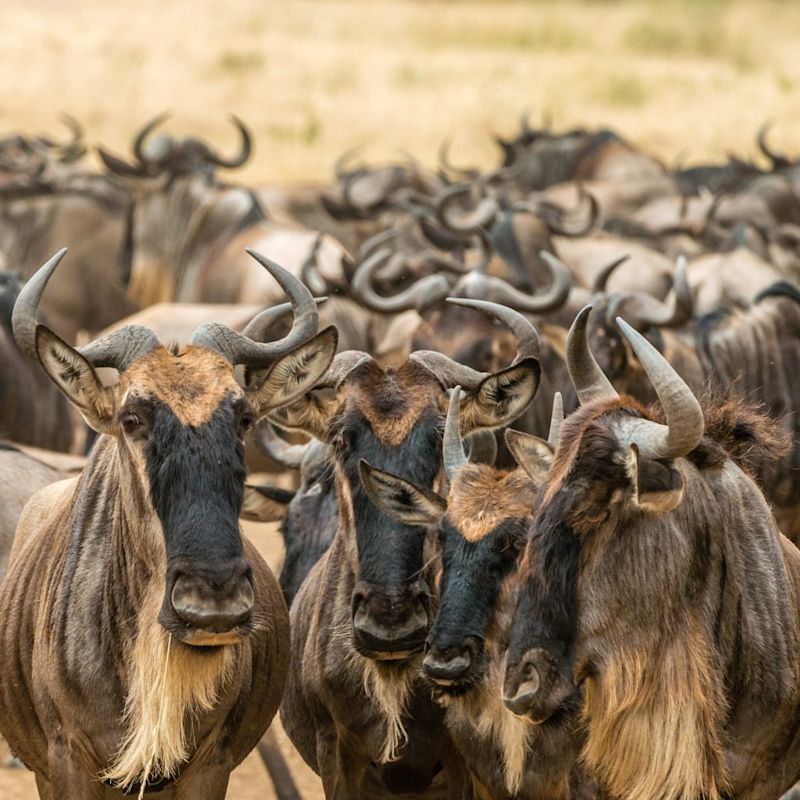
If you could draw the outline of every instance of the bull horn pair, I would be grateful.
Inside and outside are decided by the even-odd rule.
[[[385,297],[378,294],[373,285],[375,275],[391,260],[392,252],[387,248],[383,248],[372,254],[360,265],[352,279],[352,292],[368,309],[381,313],[395,313],[416,308],[420,310],[424,307],[434,306],[444,301],[450,291],[451,285],[447,278],[442,274],[429,275],[415,282],[408,288],[392,297]]]
[[[535,295],[530,295],[515,288],[501,278],[485,274],[482,269],[475,269],[463,276],[453,285],[442,273],[426,276],[394,296],[388,297],[378,294],[374,286],[374,278],[391,259],[391,252],[387,247],[370,255],[357,270],[352,281],[352,294],[368,309],[382,313],[397,313],[413,309],[420,312],[440,305],[447,297],[469,299],[486,299],[524,313],[543,314],[563,306],[571,291],[572,279],[570,271],[561,261],[551,254],[544,251],[540,254],[552,271],[554,281],[545,292]],[[450,271],[457,271],[458,267],[454,265]]]
[[[509,308],[487,301],[459,299],[449,299],[448,302],[484,311],[509,328],[517,339],[517,352],[513,362],[514,366],[525,359],[539,359],[540,345],[539,338],[535,328],[523,315]],[[435,351],[418,350],[409,355],[409,361],[415,362],[437,377],[445,386],[452,387],[458,385],[464,387],[468,391],[476,390],[492,374],[478,371],[458,362],[446,355]],[[361,366],[373,362],[373,357],[366,352],[354,351],[342,351],[336,355],[327,373],[317,385],[317,388],[335,388],[355,370]]]
[[[542,200],[516,203],[512,206],[512,211],[529,213],[541,219],[554,234],[567,237],[579,237],[588,234],[595,226],[599,217],[600,209],[597,198],[580,184],[578,202],[575,208],[568,211],[551,202]],[[580,212],[585,204],[587,211],[582,218]]]
[[[458,471],[468,464],[471,459],[472,453],[469,458],[465,453],[462,440],[459,419],[461,386],[456,386],[451,392],[443,437],[443,464],[448,480],[452,483]],[[552,413],[548,439],[548,444],[555,450],[560,436],[560,429],[564,417],[562,395],[557,391],[554,396]]]
[[[617,322],[623,334],[635,351],[659,398],[667,420],[665,425],[648,420],[636,418],[627,419],[621,425],[618,437],[623,445],[636,444],[642,456],[655,459],[673,459],[684,456],[696,448],[704,435],[704,419],[700,404],[690,389],[656,348],[619,316]],[[583,404],[600,399],[617,398],[618,394],[595,360],[587,341],[587,323],[592,306],[586,306],[577,316],[570,329],[567,342],[567,367],[579,400]]]
[[[527,318],[515,310],[493,302],[483,300],[459,298],[448,298],[447,302],[464,307],[473,308],[484,312],[511,330],[517,340],[517,351],[512,366],[526,359],[540,359],[540,340],[535,328]],[[410,354],[408,359],[418,363],[440,378],[445,385],[450,386],[458,385],[469,391],[477,389],[483,381],[490,377],[490,373],[486,373],[470,368],[441,353],[434,351],[419,350]]]
[[[275,312],[272,308],[262,312],[250,322],[243,333],[239,333],[220,323],[203,324],[191,335],[190,344],[204,347],[220,354],[232,364],[259,367],[269,366],[275,359],[311,339],[317,333],[319,319],[315,301],[308,289],[297,278],[274,262],[249,248],[248,253],[268,270],[290,298],[294,314],[294,321],[288,334],[278,341],[267,343],[255,341],[247,335],[262,330],[265,320],[275,319]],[[94,367],[111,367],[123,372],[137,359],[160,345],[157,335],[145,326],[129,325],[76,350]],[[38,360],[36,347],[37,313],[40,300],[47,284],[66,252],[66,248],[58,252],[31,277],[19,294],[12,315],[12,325],[15,338],[22,352],[34,361]]]

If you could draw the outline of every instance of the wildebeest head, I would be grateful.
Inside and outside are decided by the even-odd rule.
[[[626,255],[612,262],[598,274],[593,287],[592,310],[587,321],[587,337],[593,344],[597,362],[602,372],[624,392],[643,400],[656,399],[628,341],[614,321],[620,315],[638,331],[646,335],[662,349],[663,345],[662,330],[679,328],[691,320],[693,311],[693,298],[686,274],[686,258],[677,258],[673,291],[664,303],[644,292],[634,291],[608,293],[604,290],[606,282],[614,270],[626,260]]]
[[[525,542],[528,522],[532,512],[535,488],[541,483],[552,459],[552,443],[515,431],[506,434],[510,449],[517,454],[526,469],[502,470],[487,464],[470,463],[465,456],[458,421],[460,392],[457,388],[451,395],[443,441],[444,467],[449,480],[447,499],[439,502],[430,493],[407,481],[383,473],[369,478],[367,485],[370,495],[383,510],[395,519],[438,524],[441,567],[437,614],[426,640],[423,674],[441,694],[462,695],[479,683],[486,674],[490,655],[486,649],[487,642],[504,635],[500,608],[510,602],[513,594],[513,575]],[[550,442],[557,442],[561,413],[560,396],[554,408]]]
[[[571,278],[568,268],[551,254],[543,251],[542,256],[551,269],[552,283],[544,292],[531,295],[517,289],[503,279],[488,274],[481,268],[470,271],[455,280],[440,273],[426,276],[392,297],[379,296],[373,285],[374,277],[389,259],[390,251],[382,249],[368,257],[358,269],[352,283],[354,295],[367,307],[381,313],[397,313],[413,309],[419,312],[421,319],[413,334],[411,350],[436,350],[473,369],[488,372],[497,370],[512,357],[516,346],[513,335],[490,318],[462,300],[488,300],[528,314],[543,314],[563,306],[570,292]],[[401,346],[401,342],[388,344],[384,341],[384,348],[391,350]]]
[[[338,525],[338,518],[333,470],[328,445],[314,439],[304,445],[289,445],[276,434],[268,422],[261,427],[258,441],[269,457],[287,469],[299,470],[300,483],[295,493],[269,486],[248,486],[242,518],[260,522],[281,521],[280,529],[285,549],[285,555],[279,577],[279,582],[288,606],[290,606],[302,583],[314,565],[331,544]]]
[[[699,403],[673,369],[651,344],[621,319],[617,322],[639,358],[662,403],[667,425],[652,421],[633,399],[618,396],[590,353],[586,340],[589,306],[577,316],[568,340],[568,367],[582,407],[565,421],[551,470],[532,523],[522,587],[509,646],[505,684],[506,705],[514,712],[543,723],[575,698],[574,672],[580,678],[586,665],[575,665],[575,632],[592,609],[578,610],[578,594],[583,581],[591,580],[592,567],[584,564],[604,548],[636,548],[638,538],[650,537],[654,528],[664,525],[663,537],[677,536],[682,523],[676,511],[684,498],[685,458],[702,441],[705,423]]]
[[[427,534],[422,524],[390,519],[369,497],[364,482],[369,479],[362,461],[381,473],[396,475],[428,492],[434,488],[441,468],[440,447],[448,388],[458,384],[467,387],[459,418],[465,433],[498,427],[516,418],[534,397],[539,379],[538,338],[531,324],[519,314],[495,304],[478,301],[467,301],[501,319],[515,331],[519,347],[513,365],[492,374],[474,371],[437,352],[415,352],[400,367],[383,369],[365,352],[339,353],[324,383],[334,390],[333,398],[308,397],[305,401],[270,415],[280,426],[303,429],[331,445],[335,466],[340,525],[354,583],[351,595],[352,634],[356,648],[366,656],[384,659],[403,659],[422,648],[429,624],[429,592],[424,571],[423,547]]]
[[[336,348],[335,328],[315,336],[318,321],[315,303],[308,290],[281,267],[252,252],[291,296],[296,321],[287,337],[267,345],[253,339],[282,309],[270,309],[253,320],[242,335],[216,322],[201,326],[181,349],[163,347],[153,332],[141,326],[129,326],[76,350],[36,320],[36,307],[48,281],[64,254],[63,249],[32,277],[18,297],[13,316],[14,334],[21,349],[39,364],[95,430],[113,438],[113,447],[97,448],[95,459],[110,458],[114,479],[108,490],[119,494],[118,512],[127,520],[132,536],[144,537],[153,575],[164,574],[164,597],[158,621],[179,640],[195,646],[233,643],[259,623],[252,619],[254,589],[238,526],[245,476],[243,435],[260,417],[307,391],[328,368]],[[121,375],[117,385],[103,386],[94,368],[115,367]],[[243,387],[233,378],[236,364],[249,369],[247,385]]]

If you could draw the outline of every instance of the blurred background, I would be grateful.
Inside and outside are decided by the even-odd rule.
[[[132,132],[157,112],[173,111],[172,131],[199,134],[221,147],[236,148],[238,140],[225,118],[233,111],[253,128],[258,149],[241,176],[246,183],[328,178],[335,157],[351,146],[364,145],[368,156],[394,157],[401,148],[432,164],[442,139],[452,137],[452,161],[489,164],[496,158],[490,135],[516,132],[519,113],[527,108],[535,125],[549,118],[557,130],[577,124],[612,127],[671,166],[727,154],[755,155],[754,132],[768,117],[776,123],[769,140],[780,150],[789,147],[800,102],[800,3],[774,0],[621,0],[541,0],[537,2],[410,0],[170,0],[139,0],[134,4],[96,0],[3,0],[0,34],[0,129],[33,132],[52,131],[58,111],[68,111],[85,124],[89,140],[126,152]]]

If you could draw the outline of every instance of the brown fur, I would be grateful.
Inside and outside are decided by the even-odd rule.
[[[243,540],[243,555],[252,570],[254,601],[251,628],[235,632],[237,643],[215,648],[190,647],[158,621],[164,603],[167,562],[163,524],[151,501],[142,439],[124,436],[114,411],[135,397],[153,397],[166,403],[184,425],[199,426],[210,419],[225,397],[244,397],[225,358],[192,345],[174,353],[159,347],[133,364],[115,388],[95,389],[92,372],[55,339],[44,357],[81,368],[75,379],[65,368],[65,391],[94,405],[91,412],[113,435],[101,435],[80,478],[49,486],[31,499],[21,517],[7,576],[0,586],[0,671],[7,679],[0,684],[0,732],[35,775],[42,800],[71,797],[93,800],[122,794],[109,786],[132,788],[149,780],[171,779],[163,799],[199,797],[222,800],[230,772],[257,743],[277,710],[289,663],[288,614],[277,581],[253,547]]]
[[[487,465],[471,464],[459,470],[451,486],[448,496],[448,516],[457,530],[469,541],[478,541],[497,528],[502,521],[511,518],[528,516],[532,510],[534,489],[528,476],[520,469],[509,471],[499,471]]]
[[[800,655],[800,553],[778,534],[765,499],[737,462],[747,464],[751,448],[769,448],[780,439],[773,424],[739,403],[707,404],[708,434],[690,455],[666,464],[684,488],[682,502],[661,513],[647,513],[634,504],[625,459],[614,432],[627,415],[659,417],[624,398],[591,402],[565,420],[551,478],[536,522],[540,546],[556,548],[572,535],[580,540],[574,609],[567,592],[551,599],[576,613],[573,630],[553,628],[562,643],[574,636],[571,673],[583,686],[583,712],[588,733],[583,756],[588,766],[620,800],[677,800],[726,797],[764,800],[781,795],[800,774],[798,659]],[[541,567],[528,550],[526,568],[534,576]],[[566,570],[566,563],[553,563],[549,567]]]
[[[394,372],[385,372],[375,365],[371,365],[365,379],[344,388],[340,402],[358,410],[369,423],[376,436],[385,444],[396,446],[405,439],[425,409],[430,407],[441,408],[442,400],[441,387],[432,381],[429,373],[414,362],[407,361]]]
[[[165,348],[158,348],[135,362],[121,377],[120,388],[123,398],[132,392],[136,394],[148,394],[168,405],[183,424],[198,426],[208,421],[224,397],[236,387],[231,374],[230,365],[223,357],[204,348],[188,345],[174,354]]]

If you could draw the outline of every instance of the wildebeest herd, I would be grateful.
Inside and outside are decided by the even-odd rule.
[[[118,796],[223,799],[232,770],[258,745],[283,799],[298,797],[274,740],[262,738],[278,710],[285,732],[333,800],[419,796],[483,800],[776,800],[800,778],[800,231],[800,162],[770,149],[766,127],[756,136],[763,158],[671,169],[611,131],[537,129],[525,119],[491,171],[452,165],[446,145],[434,170],[408,157],[377,168],[345,153],[331,185],[254,189],[221,178],[250,157],[253,136],[235,117],[242,146],[231,156],[194,137],[166,136],[159,116],[134,136],[130,158],[98,148],[101,169],[92,168],[80,125],[66,117],[69,137],[12,135],[0,140],[0,569],[0,731],[46,800]],[[277,580],[240,530],[239,519],[280,522],[286,557]]]

